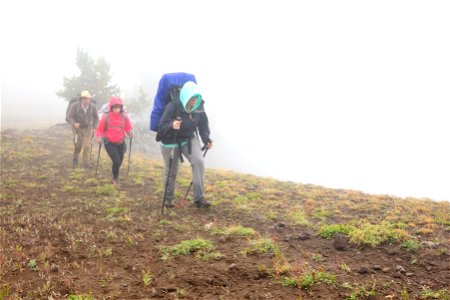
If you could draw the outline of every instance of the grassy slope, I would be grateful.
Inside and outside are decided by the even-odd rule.
[[[130,176],[123,176],[123,186],[118,192],[109,183],[110,162],[103,151],[98,178],[94,178],[91,171],[69,169],[71,146],[68,130],[55,128],[50,131],[20,132],[2,131],[2,178],[0,212],[2,217],[0,231],[0,283],[4,284],[2,292],[18,299],[46,298],[53,293],[55,299],[76,295],[91,295],[97,299],[185,298],[190,299],[271,299],[292,299],[300,296],[304,299],[361,299],[391,296],[401,299],[413,298],[448,299],[449,268],[444,266],[449,260],[450,234],[450,203],[419,199],[402,199],[381,195],[371,195],[349,190],[335,190],[318,186],[297,184],[226,171],[207,169],[205,186],[206,194],[214,205],[209,211],[200,211],[183,205],[161,217],[159,208],[162,191],[162,165],[160,161],[147,160],[144,155],[134,154]],[[344,233],[350,242],[349,250],[340,253],[332,248],[332,239],[336,232]],[[184,163],[178,181],[177,198],[181,199],[190,181],[188,165]],[[380,272],[359,272],[366,266],[371,269],[378,264],[391,270]],[[403,271],[394,272],[399,263],[416,275],[408,278]],[[439,278],[424,278],[430,263]],[[385,256],[390,260],[386,265],[380,258]],[[193,276],[184,277],[187,272],[194,272]],[[126,162],[121,171],[126,172]]]

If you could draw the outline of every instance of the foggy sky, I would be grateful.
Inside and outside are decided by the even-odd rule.
[[[163,73],[181,71],[194,73],[203,91],[212,131],[220,138],[209,155],[213,161],[223,159],[223,166],[258,175],[337,188],[355,189],[370,193],[432,198],[436,200],[450,200],[450,120],[446,103],[450,100],[450,4],[446,1],[319,1],[309,2],[287,1],[94,1],[1,1],[2,48],[1,53],[1,115],[2,129],[11,126],[44,127],[50,124],[64,122],[66,103],[56,97],[55,92],[62,88],[62,77],[76,74],[75,57],[78,46],[93,57],[104,56],[111,65],[114,83],[119,83],[125,97],[128,91],[142,85],[156,89],[158,79]],[[156,78],[150,82],[142,82],[142,78]]]

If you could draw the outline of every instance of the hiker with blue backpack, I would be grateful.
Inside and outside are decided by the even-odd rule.
[[[122,100],[118,97],[113,97],[109,103],[109,110],[104,113],[97,128],[96,134],[100,148],[103,142],[105,149],[112,161],[112,176],[113,174],[112,182],[116,187],[120,187],[119,178],[119,171],[122,164],[126,149],[125,136],[129,135],[130,139],[133,137],[132,132],[132,126],[129,117],[124,111]]]
[[[210,136],[210,132],[207,115],[204,108],[204,101],[200,90],[193,75],[185,73],[170,73],[164,75],[160,81],[157,94],[155,98],[153,112],[152,110],[150,129],[157,131],[156,140],[161,142],[161,151],[165,164],[164,183],[165,189],[162,209],[174,207],[173,201],[176,179],[179,168],[179,164],[183,162],[183,155],[187,158],[191,165],[192,169],[192,181],[194,193],[194,205],[199,208],[204,207],[208,207],[212,204],[204,199],[204,161],[202,153],[202,147],[199,139],[201,139],[204,145],[203,149],[210,149],[213,145]],[[163,108],[162,116],[159,115],[161,108]]]

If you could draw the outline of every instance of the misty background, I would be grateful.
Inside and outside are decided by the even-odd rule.
[[[64,121],[67,102],[54,94],[63,87],[63,76],[78,75],[75,60],[77,48],[81,48],[94,58],[104,57],[110,65],[113,76],[112,84],[119,84],[125,104],[142,86],[148,95],[148,112],[162,74],[170,72],[186,72],[195,74],[203,92],[215,146],[207,155],[207,167],[227,169],[285,180],[401,197],[424,197],[436,200],[450,200],[450,119],[448,115],[450,87],[450,3],[446,1],[221,1],[25,1],[1,1],[1,128],[45,128]]]

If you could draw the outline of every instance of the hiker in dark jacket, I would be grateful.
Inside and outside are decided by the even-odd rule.
[[[90,156],[92,144],[92,140],[94,133],[99,121],[98,112],[96,106],[91,101],[91,96],[88,91],[83,91],[81,94],[81,101],[72,104],[67,115],[66,120],[72,127],[74,142],[73,168],[78,165],[78,158],[82,149],[83,151],[83,166],[90,168],[91,166]]]
[[[183,86],[180,92],[180,101],[173,101],[168,103],[165,108],[158,127],[157,140],[161,140],[161,150],[165,163],[165,171],[164,184],[168,183],[166,190],[166,197],[164,201],[166,207],[173,207],[173,200],[176,178],[180,161],[182,161],[182,153],[189,161],[192,168],[192,178],[194,193],[194,204],[198,207],[207,207],[211,205],[204,197],[204,161],[198,136],[196,134],[197,129],[203,143],[209,150],[212,146],[212,141],[210,138],[210,132],[207,115],[204,109],[204,103],[200,92],[196,83],[188,80]],[[171,167],[169,160],[173,157]]]

